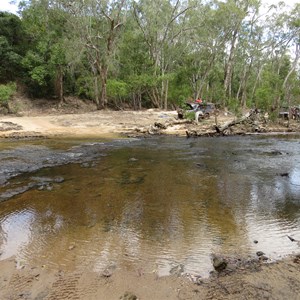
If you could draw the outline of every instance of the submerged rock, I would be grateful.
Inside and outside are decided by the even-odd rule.
[[[52,183],[60,183],[64,182],[64,178],[59,176],[53,178],[45,177],[33,177],[29,178],[33,181],[25,185],[10,189],[8,189],[4,192],[0,194],[0,202],[5,201],[13,197],[24,193],[32,189],[37,188],[37,190],[42,191],[46,190],[48,191],[52,191],[54,187],[53,187]]]
[[[171,275],[180,276],[181,276],[184,271],[184,265],[182,264],[180,264],[176,266],[171,268],[170,273]]]
[[[88,145],[82,144],[82,145],[65,150],[55,150],[42,145],[32,145],[20,146],[13,149],[8,149],[0,150],[0,187],[6,184],[8,180],[21,174],[33,172],[45,168],[63,165],[71,163],[88,163],[93,167],[93,161],[105,155],[104,152],[110,144],[102,144]],[[54,181],[58,183],[62,182],[62,178],[57,177]],[[47,181],[46,177],[42,177],[42,181]],[[40,181],[37,176],[35,181]],[[53,182],[53,178],[50,180]]]
[[[260,255],[262,256],[259,256],[259,260],[262,261],[267,261],[269,258],[264,255]]]
[[[256,253],[257,257],[258,255],[259,257],[264,255],[265,253],[261,251],[257,251]]]
[[[219,257],[215,256],[214,258],[213,256],[213,266],[215,270],[219,272],[225,269],[226,269],[227,265],[227,261],[221,257]]]
[[[19,187],[12,189],[6,190],[4,193],[0,194],[0,202],[5,201],[15,196],[22,194],[35,187],[37,185],[33,183],[30,183],[24,186]]]

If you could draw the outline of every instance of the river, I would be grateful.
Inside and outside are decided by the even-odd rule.
[[[182,272],[207,277],[212,269],[211,254],[218,254],[232,256],[255,257],[257,251],[263,251],[270,260],[276,260],[299,250],[298,243],[289,241],[288,235],[300,241],[300,135],[283,135],[279,136],[256,136],[190,139],[173,137],[156,137],[142,140],[94,141],[47,140],[43,141],[2,143],[0,151],[4,168],[4,163],[16,161],[18,150],[29,146],[28,156],[37,157],[51,157],[57,164],[29,168],[30,173],[24,171],[14,178],[7,178],[0,188],[0,196],[13,187],[27,185],[38,178],[44,178],[44,185],[37,185],[7,200],[0,203],[0,261],[15,255],[18,267],[29,265],[46,266],[51,269],[82,270],[88,269],[101,272],[109,267],[130,270],[142,270],[146,272],[155,272],[160,276],[167,275],[180,265]],[[85,158],[64,163],[60,159],[66,156],[75,158],[69,153],[78,153]],[[23,163],[26,155],[21,150]],[[64,178],[56,181],[48,178]]]

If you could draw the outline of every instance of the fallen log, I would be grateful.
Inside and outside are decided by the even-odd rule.
[[[195,130],[186,130],[186,133],[187,137],[214,136],[218,136],[225,135],[225,131],[230,128],[236,125],[248,123],[251,127],[251,130],[254,131],[258,132],[262,131],[262,127],[261,129],[258,124],[257,125],[253,118],[256,113],[256,111],[255,110],[251,110],[240,118],[224,123],[226,124],[220,125],[214,125],[211,130],[203,131],[202,129],[201,131]],[[241,131],[236,131],[231,134],[237,135],[241,135],[245,134],[248,130],[239,130]],[[255,124],[255,128],[256,129],[253,129],[254,124]]]
[[[236,125],[240,124],[244,122],[252,116],[255,112],[254,110],[251,110],[240,118],[236,120],[231,121],[226,123],[222,126],[215,126],[216,132],[220,134],[222,133],[227,129],[235,125]]]

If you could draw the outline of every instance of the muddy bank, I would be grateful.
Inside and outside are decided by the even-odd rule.
[[[195,283],[186,277],[172,275],[165,277],[159,277],[154,273],[145,273],[141,270],[128,271],[120,270],[116,267],[109,272],[96,273],[89,269],[82,272],[60,270],[50,271],[46,265],[35,266],[23,265],[19,268],[14,258],[6,260],[0,262],[1,269],[0,280],[0,299],[78,299],[82,300],[101,299],[111,300],[116,299],[151,299],[155,300],[168,299],[278,299],[299,299],[300,287],[300,270],[299,257],[294,256],[272,264],[256,263],[248,268],[236,270],[230,274],[224,273],[219,273],[208,279],[198,279]]]

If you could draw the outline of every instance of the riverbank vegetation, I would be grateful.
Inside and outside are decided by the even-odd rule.
[[[228,107],[234,111],[254,107],[275,112],[280,106],[300,105],[300,79],[299,75],[300,37],[300,4],[290,7],[283,3],[266,7],[256,0],[203,1],[199,0],[180,1],[162,0],[144,1],[116,0],[106,1],[27,0],[20,3],[18,15],[0,11],[0,77],[1,89],[5,90],[4,86],[13,87],[15,82],[19,91],[33,98],[56,98],[59,104],[63,105],[66,96],[77,96],[95,102],[98,109],[107,108],[123,108],[140,109],[153,107],[163,109],[180,106],[185,101],[201,98],[214,103],[220,107]]]

